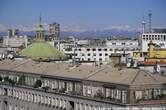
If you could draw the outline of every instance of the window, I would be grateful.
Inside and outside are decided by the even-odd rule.
[[[77,49],[80,51],[81,51],[81,49]]]
[[[158,44],[162,47],[164,47],[166,45],[163,43]]]
[[[110,49],[111,52],[113,49]]]
[[[102,56],[102,53],[99,53],[99,56]]]
[[[88,58],[88,61],[90,61],[90,58]]]
[[[102,58],[99,58],[99,61],[102,61]]]
[[[101,49],[98,49],[98,51],[101,51]]]
[[[135,99],[142,99],[142,91],[135,91]]]
[[[121,43],[121,45],[125,45],[125,43]]]
[[[91,94],[91,87],[89,85],[87,88],[87,94]]]
[[[82,53],[82,56],[84,56],[86,55]]]
[[[152,35],[152,40],[154,40],[154,35]]]
[[[90,49],[87,49],[87,51],[90,51]]]
[[[96,56],[96,53],[93,53],[93,56]]]
[[[105,52],[105,56],[108,56],[107,52],[106,54]]]
[[[151,35],[149,35],[149,40],[151,40]]]
[[[65,51],[72,51],[72,48],[66,48]],[[75,49],[74,49],[75,51],[77,50]]]
[[[157,40],[157,35],[155,35],[155,40]]]
[[[163,35],[161,35],[161,40],[163,40]]]
[[[87,56],[90,56],[90,53],[88,53]]]
[[[104,49],[104,51],[107,51],[107,49]]]
[[[158,40],[160,40],[160,35],[158,35]]]
[[[164,35],[164,41],[166,41],[166,35]]]
[[[91,49],[94,51],[96,51],[96,49]]]
[[[112,43],[112,45],[116,45],[116,43]]]

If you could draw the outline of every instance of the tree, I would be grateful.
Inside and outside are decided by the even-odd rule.
[[[7,76],[4,77],[4,82],[9,82],[9,77]]]
[[[2,77],[0,75],[0,81],[2,81]]]
[[[64,88],[60,88],[62,89],[59,89],[60,94],[61,93],[65,93],[66,89]]]
[[[10,83],[13,87],[15,84],[15,82],[11,79],[9,79],[8,83],[9,81],[9,85]]]
[[[25,75],[24,74],[20,76],[18,82],[18,84],[23,85],[25,85]]]
[[[105,95],[104,97],[104,93],[103,95],[102,93],[99,89],[96,94],[94,96],[95,98],[104,99]]]
[[[45,91],[45,92],[49,90],[51,88],[47,86],[41,88]]]
[[[42,86],[42,81],[41,80],[37,80],[35,84],[34,83],[34,88],[38,88]]]

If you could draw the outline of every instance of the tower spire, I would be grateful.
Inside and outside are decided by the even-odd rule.
[[[42,18],[40,13],[39,21],[39,25],[41,25]]]
[[[44,40],[45,38],[45,34],[44,36],[45,32],[44,34],[44,28],[41,22],[42,22],[42,18],[40,13],[39,19],[39,23],[36,30],[36,39],[39,40]]]
[[[152,31],[151,25],[152,19],[152,14],[150,9],[148,14],[149,20],[149,33],[153,32]]]
[[[142,18],[142,23],[141,21],[142,27],[142,33],[145,33],[145,28],[146,22],[143,16]]]

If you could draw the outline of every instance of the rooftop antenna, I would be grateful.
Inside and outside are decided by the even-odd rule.
[[[142,33],[145,33],[145,28],[146,22],[143,16],[142,20],[141,25],[142,23]]]
[[[152,31],[151,24],[152,18],[152,14],[150,9],[148,14],[149,20],[149,33],[153,32]]]

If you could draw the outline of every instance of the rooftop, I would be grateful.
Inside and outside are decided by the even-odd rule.
[[[54,77],[72,78],[82,80],[87,80],[108,83],[113,83],[127,85],[137,85],[162,84],[166,83],[166,76],[164,76],[157,74],[152,74],[146,71],[141,70],[137,69],[132,69],[124,68],[120,70],[120,69],[109,66],[111,65],[94,66],[84,65],[76,66],[72,66],[68,64],[63,63],[47,62],[37,62],[30,60],[2,60],[4,61],[0,61],[0,70],[6,70],[33,73],[47,75],[56,76]]]

